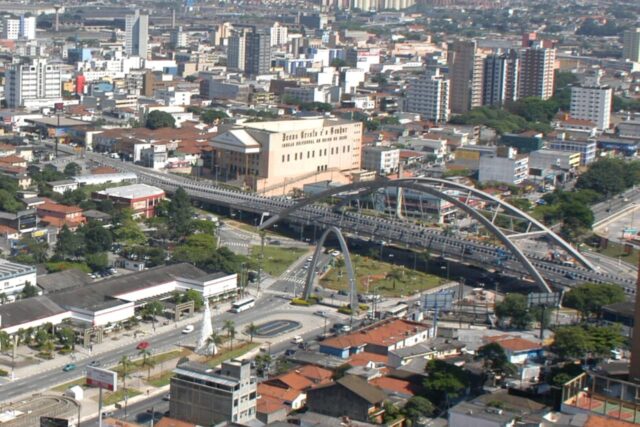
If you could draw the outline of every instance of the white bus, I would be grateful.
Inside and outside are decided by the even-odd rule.
[[[231,312],[238,313],[247,310],[251,308],[255,305],[255,298],[251,297],[249,297],[237,301],[232,304]]]
[[[409,308],[407,304],[402,303],[398,303],[397,305],[389,308],[385,310],[387,316],[393,317],[397,317],[401,318],[407,315],[408,314],[408,310]]]

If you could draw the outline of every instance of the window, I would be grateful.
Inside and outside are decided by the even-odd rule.
[[[291,155],[287,154],[287,162],[291,161],[290,160],[290,156]]]
[[[285,160],[285,156],[283,153],[282,157],[282,161],[284,164]]]

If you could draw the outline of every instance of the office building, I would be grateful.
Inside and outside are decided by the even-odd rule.
[[[483,99],[482,104],[492,106],[500,106],[516,100],[518,95],[519,59],[516,52],[512,50],[506,53],[489,55],[484,60],[483,87]]]
[[[227,67],[229,70],[238,71],[244,71],[246,59],[245,51],[246,45],[246,37],[244,31],[236,31],[229,37],[228,42]]]
[[[381,146],[367,146],[362,149],[363,169],[374,171],[379,175],[385,175],[397,173],[399,166],[400,150],[391,147]]]
[[[610,124],[610,117],[612,105],[612,87],[600,85],[599,75],[596,76],[587,78],[583,85],[572,87],[571,92],[571,97],[570,114],[571,118],[581,120],[587,120],[595,124],[599,131],[603,131],[609,128]]]
[[[273,26],[270,29],[270,46],[281,46],[287,44],[288,40],[288,29],[286,26],[282,26],[279,22],[275,22]]]
[[[187,47],[187,34],[183,30],[182,25],[171,31],[170,40],[171,45],[175,48]]]
[[[640,62],[640,27],[630,29],[624,32],[623,41],[623,58],[635,62]]]
[[[597,145],[596,141],[583,141],[573,140],[558,139],[549,141],[548,146],[550,150],[569,152],[576,152],[581,154],[580,162],[581,166],[585,166],[595,161],[596,157]]]
[[[48,63],[45,58],[37,58],[28,63],[13,64],[7,69],[5,83],[5,97],[8,108],[16,108],[23,107],[29,109],[37,109],[41,107],[52,107],[55,102],[61,101],[61,74],[60,69],[56,66]]]
[[[265,74],[269,74],[271,67],[271,55],[270,34],[255,31],[246,35],[245,62],[245,73],[253,76]]]
[[[514,148],[503,146],[499,146],[495,155],[480,156],[479,163],[478,177],[480,183],[494,182],[510,184],[516,185],[522,183],[528,176],[529,171],[527,155],[518,155]]]
[[[434,72],[425,74],[409,83],[406,99],[406,111],[420,114],[424,120],[429,120],[438,123],[447,123],[449,116],[449,103],[450,81],[442,76],[438,69]]]
[[[300,188],[304,183],[319,181],[324,178],[345,181],[345,176],[361,168],[362,123],[336,119],[315,118],[311,119],[244,123],[220,128],[220,132],[210,142],[215,154],[213,167],[216,175],[223,179],[243,179],[246,185],[255,191],[267,193],[272,189],[275,194],[283,194],[283,188],[293,184]]]
[[[535,97],[545,100],[550,98],[553,94],[554,88],[554,68],[556,53],[554,48],[533,47],[522,50],[520,61],[519,88],[518,98]]]
[[[250,361],[228,360],[223,362],[220,369],[213,369],[208,366],[194,362],[189,362],[178,365],[171,380],[170,387],[170,411],[172,418],[204,426],[217,425],[224,422],[231,422],[241,424],[252,421],[256,417],[257,394],[257,384],[256,377],[252,375]]]
[[[149,16],[145,14],[141,14],[137,9],[133,15],[126,15],[125,20],[125,51],[128,56],[137,56],[146,59],[148,55],[148,20]]]
[[[36,16],[22,16],[18,18],[5,18],[3,21],[3,28],[2,37],[3,39],[14,40],[23,39],[32,40],[36,38]]]
[[[483,59],[478,49],[475,41],[456,41],[450,46],[448,54],[448,60],[450,76],[450,88],[449,92],[450,96],[449,106],[453,113],[464,113],[471,109],[482,105],[483,63]]]

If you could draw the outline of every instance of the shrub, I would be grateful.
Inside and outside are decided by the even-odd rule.
[[[352,311],[350,307],[346,306],[341,306],[343,307],[338,308],[338,312],[342,314],[352,315]]]
[[[8,376],[8,372],[2,369],[0,369],[0,377],[4,377]]]
[[[293,298],[291,301],[291,305],[304,306],[309,306],[311,305],[310,302],[304,299],[300,298]]]
[[[360,311],[365,311],[369,310],[369,306],[366,304],[359,304],[358,307]]]

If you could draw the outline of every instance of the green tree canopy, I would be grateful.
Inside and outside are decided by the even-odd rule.
[[[78,164],[74,162],[69,162],[65,167],[63,172],[65,176],[70,177],[72,177],[80,175],[82,171],[82,168]]]
[[[14,213],[17,212],[23,208],[23,204],[16,199],[15,195],[11,193],[5,189],[0,189],[0,209],[1,211]],[[3,180],[7,180],[4,177]]]
[[[89,253],[105,251],[109,250],[112,246],[113,240],[111,232],[103,227],[100,223],[94,222],[90,222],[87,226],[83,228],[84,239],[87,250]]]
[[[620,193],[631,186],[640,182],[640,162],[636,161],[631,162],[627,162],[621,159],[611,158],[604,158],[592,164],[587,171],[580,175],[576,184],[576,188],[581,189],[588,189],[593,191],[602,197],[606,197]]]
[[[169,223],[177,236],[185,236],[191,232],[191,223],[194,211],[191,202],[190,198],[186,192],[182,187],[178,187],[167,207],[168,213]]]
[[[71,258],[77,258],[84,254],[86,249],[82,235],[79,233],[72,232],[65,224],[59,233],[56,244],[55,251],[56,255],[64,259]]]
[[[117,241],[131,245],[142,244],[146,243],[147,239],[144,233],[140,228],[137,222],[133,219],[129,210],[123,210],[119,225],[115,229],[114,234]]]
[[[85,260],[88,266],[94,271],[99,271],[104,270],[109,267],[109,262],[108,257],[106,252],[97,252],[93,253],[86,254]]]
[[[555,332],[554,342],[552,348],[559,356],[565,359],[580,359],[585,357],[589,354],[600,357],[605,357],[609,355],[610,351],[619,347],[623,344],[624,339],[621,333],[621,329],[619,325],[596,326],[580,325],[571,325],[557,328]]]
[[[526,295],[510,293],[500,303],[496,304],[495,311],[496,316],[503,322],[508,320],[511,326],[517,329],[527,329],[532,320],[532,316],[528,308]]]
[[[602,306],[619,302],[625,301],[626,297],[622,288],[616,285],[610,284],[605,284],[587,283],[574,288],[565,294],[563,301],[563,305],[578,310],[584,318],[595,316],[600,316]]]
[[[21,292],[21,296],[24,298],[28,298],[37,296],[39,292],[38,288],[34,285],[28,282],[26,282]]]
[[[426,370],[428,377],[424,382],[425,390],[430,401],[436,402],[440,405],[463,394],[469,383],[469,378],[467,372],[463,369],[455,365],[447,363],[446,361],[434,359],[436,360],[430,360],[427,364]]]
[[[200,117],[201,121],[208,124],[212,124],[220,120],[226,119],[230,117],[223,111],[213,109],[209,109],[201,112]]]
[[[155,110],[148,114],[146,122],[146,127],[153,130],[161,128],[175,128],[175,121],[174,117],[170,114],[163,111]]]
[[[403,409],[402,412],[409,420],[415,421],[421,417],[427,417],[431,416],[435,412],[435,408],[432,402],[426,398],[421,396],[414,396],[408,400]]]

